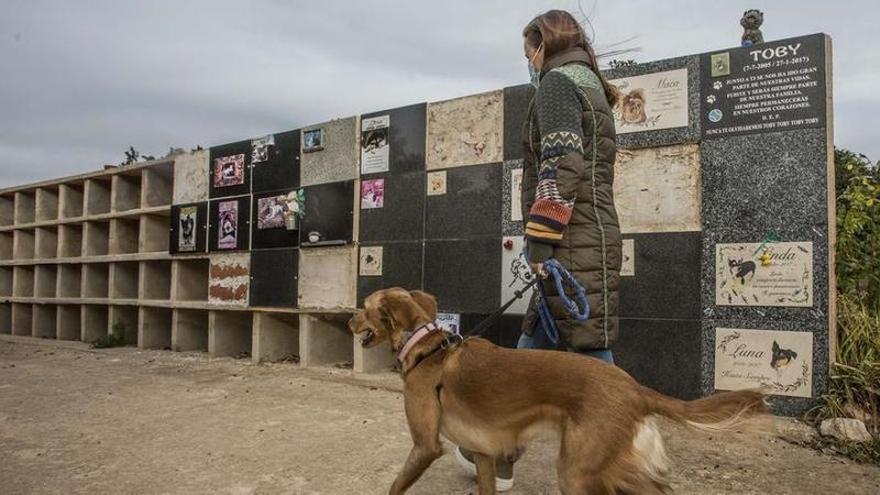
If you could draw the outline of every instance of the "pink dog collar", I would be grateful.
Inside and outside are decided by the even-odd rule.
[[[441,329],[434,323],[430,322],[416,329],[406,341],[404,345],[398,354],[398,359],[401,363],[406,356],[415,345],[419,341],[433,331]]]

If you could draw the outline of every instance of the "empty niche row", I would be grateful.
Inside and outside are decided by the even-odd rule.
[[[158,210],[154,213],[122,217],[103,220],[91,220],[80,223],[71,223],[13,230],[0,232],[0,261],[11,260],[22,261],[64,259],[142,253],[161,253],[167,251],[169,242],[168,217],[167,210]]]
[[[143,167],[119,168],[112,173],[98,175],[65,183],[0,194],[0,230],[7,231],[13,228],[29,228],[103,216],[110,216],[130,211],[156,209],[169,206],[172,202],[172,194],[174,174],[171,160]]]

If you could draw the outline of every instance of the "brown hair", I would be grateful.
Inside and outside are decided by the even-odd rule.
[[[619,98],[617,88],[610,84],[600,71],[598,65],[596,55],[582,27],[569,12],[561,10],[550,10],[539,15],[526,25],[522,33],[530,46],[537,48],[543,43],[545,61],[565,50],[576,47],[582,48],[587,54],[589,66],[599,78],[603,86],[609,105],[613,107]]]

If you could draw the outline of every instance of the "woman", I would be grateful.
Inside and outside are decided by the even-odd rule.
[[[536,93],[530,104],[523,132],[526,155],[522,186],[522,199],[528,260],[535,273],[543,274],[543,263],[552,257],[569,270],[586,290],[590,307],[590,317],[585,321],[576,321],[569,314],[552,284],[544,282],[548,302],[560,335],[559,348],[612,361],[610,348],[618,336],[618,291],[622,252],[622,242],[613,197],[613,169],[616,153],[616,139],[612,109],[617,100],[617,90],[600,74],[594,51],[583,29],[569,12],[552,10],[534,18],[523,30],[524,49]],[[525,320],[518,348],[553,348],[539,322],[533,296]],[[512,463],[497,459],[497,485],[500,492],[513,486]],[[457,457],[466,468],[475,472],[468,452],[457,448]]]

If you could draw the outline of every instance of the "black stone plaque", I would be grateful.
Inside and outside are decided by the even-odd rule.
[[[641,384],[668,395],[682,399],[696,399],[700,394],[701,358],[701,324],[699,320],[649,320],[621,318],[619,322],[620,328],[619,340],[612,348],[616,364],[627,372]]]
[[[251,153],[252,149],[250,140],[245,140],[223,145],[211,147],[209,151],[209,198],[214,198],[234,196],[251,193]]]
[[[426,194],[426,176],[424,172],[412,172],[401,174],[381,174],[362,179],[362,184],[366,181],[382,180],[384,189],[383,205],[379,208],[366,208],[362,198],[360,206],[359,237],[360,242],[397,241],[421,240],[423,234]]]
[[[207,202],[176,205],[172,206],[170,221],[169,252],[173,254],[184,253],[205,253],[207,244],[208,218],[208,206]],[[184,216],[183,222],[181,222],[181,210],[183,210]]]
[[[268,146],[266,160],[252,163],[253,193],[283,190],[299,187],[300,183],[300,130],[293,130],[273,135],[274,145]]]
[[[227,198],[212,200],[209,207],[209,226],[208,245],[211,252],[224,252],[242,250],[247,250],[249,246],[250,218],[250,206],[251,196],[243,196],[235,198]]]
[[[296,307],[297,303],[298,273],[298,249],[273,249],[269,250],[252,251],[251,259],[250,307]]]
[[[740,134],[783,131],[824,126],[826,122],[826,104],[825,35],[818,34],[704,54],[701,57],[701,122],[704,139]]]
[[[504,145],[503,156],[504,160],[523,159],[525,154],[523,127],[527,117],[528,104],[536,92],[532,84],[523,84],[504,88]]]
[[[498,247],[502,242],[500,237],[490,237],[468,240],[448,240],[426,241],[424,260],[424,289],[437,297],[439,309],[446,312],[490,313],[500,307],[501,265],[501,251]]]
[[[331,183],[304,187],[305,205],[304,215],[301,221],[301,230],[300,241],[302,246],[320,246],[348,244],[352,242],[353,232],[354,181]]]
[[[363,307],[363,302],[365,298],[375,291],[396,286],[409,290],[421,289],[423,245],[421,241],[411,241],[407,242],[392,242],[381,244],[361,244],[361,249],[377,246],[382,246],[382,275],[372,275],[366,276],[362,275],[358,277],[358,307]]]
[[[268,193],[254,194],[253,198],[251,226],[252,249],[261,249],[299,246],[299,223],[301,219],[297,218],[296,229],[288,229],[280,206],[286,199],[286,195],[295,190],[287,190]]]
[[[426,196],[426,216],[425,239],[462,239],[489,236],[499,236],[502,231],[502,195],[504,170],[500,163],[460,167],[446,170],[446,194]]]
[[[701,310],[699,296],[701,289],[701,232],[669,232],[665,233],[624,234],[625,239],[634,239],[634,276],[620,276],[620,316],[630,318],[683,319],[700,320]]]

